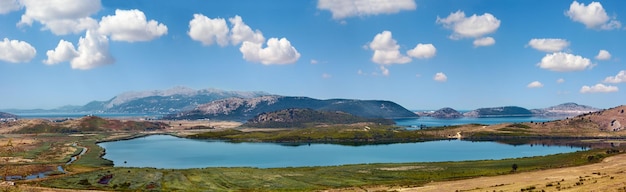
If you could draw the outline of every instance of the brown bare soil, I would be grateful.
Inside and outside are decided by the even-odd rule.
[[[626,184],[626,154],[606,158],[602,162],[584,166],[528,172],[500,176],[488,177],[483,177],[471,179],[445,182],[434,182],[422,187],[410,188],[393,188],[384,190],[409,191],[415,191],[426,192],[431,191],[435,192],[444,191],[524,191],[521,189],[533,189],[525,191],[603,191],[624,191]]]

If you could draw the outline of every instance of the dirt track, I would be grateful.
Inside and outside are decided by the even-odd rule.
[[[508,175],[489,177],[483,177],[465,180],[442,182],[434,182],[422,187],[412,188],[392,189],[390,190],[405,191],[461,191],[522,191],[522,189],[531,189],[534,187],[533,191],[568,191],[600,191],[604,192],[611,191],[626,191],[626,154],[606,158],[603,162],[577,167],[554,169],[532,172],[528,172]]]

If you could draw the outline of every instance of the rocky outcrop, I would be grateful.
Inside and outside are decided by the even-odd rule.
[[[558,105],[541,109],[536,109],[530,110],[533,112],[534,116],[547,117],[571,117],[591,112],[599,111],[600,109],[585,105],[580,105],[576,103],[564,103],[559,105]]]
[[[483,108],[481,108],[462,114],[466,117],[479,117],[477,118],[486,117],[528,117],[533,116],[533,113],[529,110],[521,107],[513,106],[507,106],[503,107]]]
[[[464,115],[454,109],[447,107],[446,107],[433,112],[431,116],[435,118],[446,119],[462,118]]]
[[[387,119],[404,118],[413,118],[418,116],[398,104],[388,101],[370,100],[359,100],[339,99],[321,100],[305,97],[266,96],[251,98],[230,98],[214,101],[204,104],[199,105],[195,109],[165,116],[164,119],[202,119],[206,118],[211,119],[226,120],[245,121],[263,113],[295,108],[302,109],[310,109],[324,111],[339,111],[366,118],[383,118]]]
[[[309,126],[314,126],[324,124],[351,124],[365,122],[390,125],[395,123],[393,120],[383,119],[371,119],[355,116],[344,112],[336,111],[321,111],[310,109],[286,109],[273,112],[263,113],[258,115],[244,124],[244,126],[266,128],[303,128]]]
[[[18,117],[18,116],[13,114],[2,112],[0,112],[0,118],[5,119],[13,118],[14,119]]]
[[[420,116],[431,117],[441,119],[450,119],[461,118],[465,116],[461,113],[452,108],[447,107],[434,111],[422,112],[418,112],[416,113]]]

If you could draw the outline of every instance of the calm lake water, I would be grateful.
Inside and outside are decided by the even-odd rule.
[[[112,160],[117,167],[140,167],[173,168],[177,169],[186,168],[219,167],[257,167],[261,168],[284,167],[319,166],[372,163],[430,162],[499,159],[534,156],[571,152],[582,150],[582,148],[558,146],[541,146],[519,145],[515,146],[490,142],[475,142],[455,140],[377,145],[349,146],[330,144],[307,144],[296,146],[290,146],[271,143],[231,143],[220,141],[194,140],[165,135],[154,135],[130,140],[99,143],[99,145],[107,150],[104,158]]]
[[[504,123],[508,123],[533,122],[545,122],[554,120],[558,120],[555,118],[531,117],[508,117],[486,118],[474,118],[466,117],[455,119],[439,119],[431,117],[418,117],[420,118],[399,119],[395,120],[396,124],[400,126],[409,127],[418,127],[422,126],[431,127],[437,127],[444,126],[459,125],[476,123],[479,124],[490,125]]]

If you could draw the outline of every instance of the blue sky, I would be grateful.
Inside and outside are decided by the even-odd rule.
[[[212,88],[241,91],[260,91],[289,96],[306,96],[323,99],[338,98],[392,100],[410,109],[435,109],[446,107],[461,109],[514,105],[530,108],[540,108],[567,102],[572,102],[606,108],[624,104],[626,75],[626,29],[622,22],[626,20],[626,1],[509,1],[403,0],[391,1],[369,0],[269,1],[136,0],[132,1],[69,0],[0,0],[0,108],[52,108],[70,104],[81,105],[93,100],[107,100],[123,92],[162,89],[181,86],[197,89]]]

